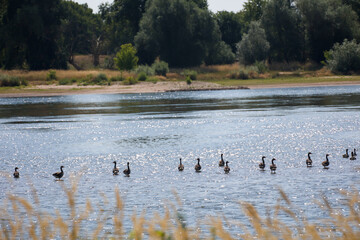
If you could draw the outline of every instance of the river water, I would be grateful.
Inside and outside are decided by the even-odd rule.
[[[70,186],[71,176],[80,176],[77,192],[77,206],[83,206],[86,199],[102,206],[104,212],[111,212],[115,206],[114,189],[118,188],[125,203],[125,229],[128,233],[132,228],[131,217],[134,212],[140,214],[144,209],[150,218],[156,212],[163,213],[165,206],[175,202],[174,191],[178,194],[182,204],[180,210],[188,225],[194,227],[203,220],[213,216],[223,216],[227,218],[246,222],[246,218],[242,212],[239,201],[252,202],[263,216],[279,199],[279,187],[285,191],[292,202],[305,216],[314,221],[325,216],[316,203],[324,194],[334,206],[340,208],[344,201],[338,189],[349,190],[359,185],[360,175],[359,160],[353,161],[341,158],[346,149],[360,148],[360,86],[324,87],[184,92],[142,94],[117,94],[19,98],[0,98],[0,168],[2,172],[0,180],[0,203],[6,200],[9,192],[32,201],[31,188],[36,189],[42,207],[51,213],[55,208],[66,215],[68,211],[67,199],[62,186]],[[113,161],[117,161],[121,174],[128,161],[132,172],[130,177],[112,175]],[[227,175],[218,165],[221,152],[232,170]],[[58,171],[63,164],[65,173],[62,181],[54,181],[52,173]],[[326,154],[330,154],[330,167],[325,171],[321,165]],[[258,165],[262,155],[266,156],[266,171],[259,171]],[[304,163],[311,150],[314,167],[308,169]],[[15,181],[9,180],[15,167],[19,168],[21,177]],[[277,167],[276,174],[271,174],[269,169],[270,161],[274,156]],[[201,158],[202,172],[197,174],[194,170],[197,158]],[[185,170],[178,173],[179,158],[183,159]],[[229,226],[229,231],[236,236],[239,232],[238,228]],[[104,227],[104,231],[111,232],[113,226],[110,222]],[[108,202],[104,204],[104,195]],[[90,229],[92,219],[88,221]]]

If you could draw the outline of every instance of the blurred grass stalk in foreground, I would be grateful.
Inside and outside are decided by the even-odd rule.
[[[181,206],[180,198],[174,193],[177,200],[176,204],[171,203],[165,208],[163,216],[156,214],[148,220],[145,217],[145,213],[138,215],[134,213],[132,217],[132,231],[126,234],[123,229],[124,215],[124,205],[118,189],[115,190],[115,205],[112,211],[105,214],[101,206],[96,206],[97,212],[91,202],[87,200],[84,207],[80,209],[76,202],[77,179],[73,178],[70,188],[63,183],[63,191],[67,197],[69,217],[65,220],[57,209],[54,216],[41,210],[41,206],[34,187],[32,191],[33,204],[23,198],[9,194],[0,208],[0,239],[116,239],[224,239],[360,239],[360,199],[358,190],[348,191],[340,191],[346,202],[341,209],[334,209],[325,196],[317,203],[320,208],[327,213],[326,217],[310,223],[291,202],[283,191],[279,190],[279,199],[276,205],[270,207],[271,211],[267,213],[267,217],[261,217],[254,205],[246,202],[240,202],[243,213],[238,214],[245,214],[248,223],[242,223],[235,220],[230,220],[223,216],[213,217],[202,222],[209,229],[208,233],[202,232],[198,226],[191,227],[186,226],[185,219],[178,210],[177,206]],[[94,229],[83,228],[81,224],[96,213],[96,223]],[[108,219],[112,219],[112,232],[104,232],[103,229]],[[235,236],[228,231],[229,226],[236,228],[239,233]],[[285,216],[292,220],[284,222],[279,219]],[[105,195],[103,204],[108,204]]]

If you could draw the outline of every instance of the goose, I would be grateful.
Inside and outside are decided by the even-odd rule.
[[[223,154],[221,154],[221,160],[219,162],[219,167],[223,167],[225,164],[225,163],[223,159]]]
[[[351,155],[350,160],[356,160],[356,158],[353,151],[352,153],[351,151]]]
[[[15,167],[15,170],[13,174],[14,178],[19,178],[19,172],[17,171],[18,169],[18,167]]]
[[[346,153],[344,155],[343,153],[343,158],[349,158],[348,149],[346,149]]]
[[[116,161],[112,162],[114,163],[114,167],[112,173],[113,171],[113,175],[118,175],[119,174],[119,170],[116,166]]]
[[[262,157],[262,163],[259,164],[259,168],[262,170],[265,170],[265,165],[266,167],[264,159],[267,157],[263,156]]]
[[[56,178],[58,178],[59,181],[63,176],[64,174],[63,170],[64,166],[61,166],[60,169],[62,171],[51,174]]]
[[[274,161],[277,159],[273,158],[272,160],[272,164],[270,166],[271,173],[275,173],[277,166],[276,168],[276,164],[274,164]]]
[[[128,161],[127,163],[127,169],[126,169],[122,172],[127,176],[129,176],[131,172],[130,170],[129,163]]]
[[[312,160],[310,156],[310,154],[313,154],[310,152],[308,152],[308,160],[307,158],[306,163],[307,167],[312,167]]]
[[[354,156],[357,156],[356,151],[356,149],[354,149]]]
[[[197,158],[198,163],[195,165],[195,170],[196,172],[200,172],[201,171],[200,158]]]
[[[184,165],[182,164],[182,160],[180,157],[180,163],[178,167],[179,172],[180,171],[183,171],[184,169]]]
[[[330,163],[329,164],[329,159],[328,158],[329,154],[326,154],[326,161],[323,161],[322,164],[323,165],[325,169],[327,169]]]
[[[226,166],[224,167],[224,171],[225,173],[229,173],[230,171],[230,166],[229,168],[228,163],[230,162],[226,161]]]

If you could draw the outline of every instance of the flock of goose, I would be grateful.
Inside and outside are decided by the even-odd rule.
[[[223,158],[223,154],[221,154],[221,158],[219,162],[219,167],[224,167],[224,171],[225,173],[229,173],[230,172],[230,168],[228,165],[228,161],[225,162]],[[57,172],[52,174],[55,178],[55,179],[59,180],[63,177],[64,173],[63,168],[65,167],[63,166],[60,167],[60,172]],[[271,173],[275,173],[277,168],[276,164],[273,162],[277,159],[273,158],[272,158],[270,167]],[[313,162],[310,156],[313,153],[309,152],[308,153],[308,157],[306,161],[307,168],[308,167],[312,167]],[[328,157],[329,157],[329,154],[326,154],[326,160],[321,163],[324,168],[328,168],[330,164]],[[266,165],[265,162],[265,156],[262,156],[262,161],[259,165],[260,170],[265,170]],[[200,158],[197,158],[197,163],[195,166],[195,171],[197,172],[201,172]],[[129,166],[129,162],[127,162],[127,167],[123,172],[126,176],[130,176],[131,171]],[[114,161],[114,167],[112,171],[114,176],[119,174],[119,170],[116,165],[116,161]],[[351,160],[356,160],[357,153],[355,148],[351,153],[350,161]],[[184,166],[182,162],[182,159],[180,157],[180,162],[178,166],[178,171],[182,171],[184,170]],[[16,167],[14,172],[13,174],[14,178],[19,178],[20,176],[19,172],[18,171],[18,167]],[[348,149],[346,149],[346,153],[344,155],[343,153],[343,158],[349,158]]]

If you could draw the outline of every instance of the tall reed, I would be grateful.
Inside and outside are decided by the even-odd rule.
[[[52,239],[56,238],[65,239],[170,239],[178,240],[189,239],[223,239],[227,240],[238,239],[343,239],[360,239],[360,200],[359,191],[355,188],[351,191],[341,191],[342,197],[347,200],[342,209],[332,207],[330,203],[324,195],[322,200],[317,202],[319,208],[326,212],[327,216],[311,222],[301,213],[302,211],[292,204],[286,193],[279,189],[279,200],[271,209],[265,217],[260,214],[255,206],[247,202],[240,202],[242,211],[238,214],[246,216],[247,223],[221,216],[213,217],[198,223],[205,224],[199,228],[209,230],[203,232],[196,226],[187,226],[183,216],[178,210],[182,205],[179,197],[175,192],[176,203],[169,203],[162,214],[157,214],[146,220],[144,210],[140,215],[135,213],[131,216],[132,224],[132,231],[125,233],[124,228],[124,205],[118,189],[115,190],[115,205],[111,213],[105,213],[97,210],[88,199],[82,208],[78,207],[76,193],[78,179],[73,179],[69,187],[62,182],[64,196],[67,196],[69,216],[64,218],[57,209],[54,215],[41,210],[41,204],[34,187],[31,191],[34,204],[25,199],[11,194],[9,194],[0,208],[0,239]],[[91,229],[84,226],[92,214],[97,214],[95,226]],[[109,218],[112,219],[112,231],[104,233],[103,229]],[[235,226],[238,232],[235,236],[228,230],[228,226]],[[279,220],[285,216],[291,220],[286,222]],[[108,202],[104,195],[104,204]]]

